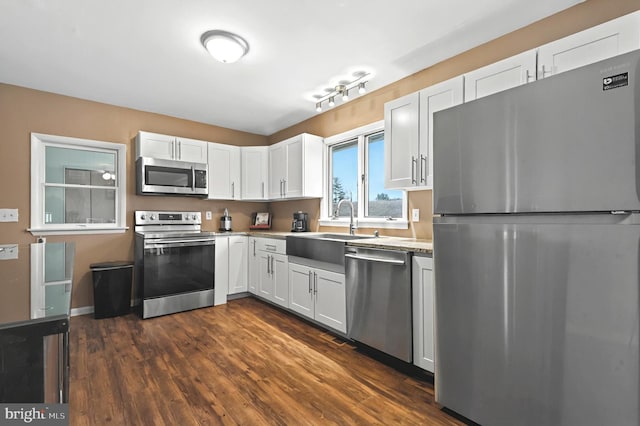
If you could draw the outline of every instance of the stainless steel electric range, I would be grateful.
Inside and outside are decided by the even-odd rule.
[[[214,305],[214,281],[215,233],[201,230],[201,212],[167,211],[135,211],[135,256],[136,280],[135,299],[141,302],[143,319]]]

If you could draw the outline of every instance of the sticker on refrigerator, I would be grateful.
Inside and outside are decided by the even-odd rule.
[[[628,85],[628,74],[626,71],[625,73],[619,74],[612,76],[603,78],[603,91],[609,90]]]

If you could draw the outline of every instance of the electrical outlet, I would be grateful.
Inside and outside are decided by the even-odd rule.
[[[212,212],[210,211],[206,211],[205,216],[207,221],[208,220],[212,220]]]
[[[412,209],[412,221],[415,222],[419,221],[420,219],[420,210],[418,209]]]
[[[8,245],[0,245],[0,260],[4,260],[17,259],[18,257],[18,245],[16,244],[12,244]]]
[[[18,222],[18,209],[0,209],[0,222]]]

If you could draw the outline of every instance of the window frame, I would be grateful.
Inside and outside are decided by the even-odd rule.
[[[358,217],[354,217],[354,222],[357,227],[366,228],[399,229],[408,229],[408,198],[407,191],[401,190],[403,194],[402,209],[402,217],[392,219],[377,217],[368,217],[364,216],[369,201],[366,193],[369,183],[367,156],[367,141],[369,136],[384,131],[384,119],[376,122],[347,131],[324,139],[323,157],[325,166],[323,172],[324,189],[321,204],[320,226],[348,227],[350,219],[341,217],[334,220],[329,211],[332,201],[332,194],[333,186],[331,180],[331,147],[357,140],[358,152],[358,177],[365,175],[365,182],[358,178]]]
[[[126,225],[126,144],[36,133],[31,133],[31,212],[29,233],[36,236],[56,235],[122,233],[129,229]],[[49,146],[70,149],[92,151],[97,151],[114,153],[116,160],[116,185],[108,189],[115,189],[115,223],[60,223],[50,224],[44,222],[45,209],[46,149]],[[58,183],[53,186],[60,186]]]

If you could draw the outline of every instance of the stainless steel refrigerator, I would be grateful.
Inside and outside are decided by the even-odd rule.
[[[640,425],[639,289],[640,269],[640,50],[434,113],[434,212],[441,216],[434,218],[434,267],[436,295],[436,351],[435,382],[437,403],[482,425]]]

